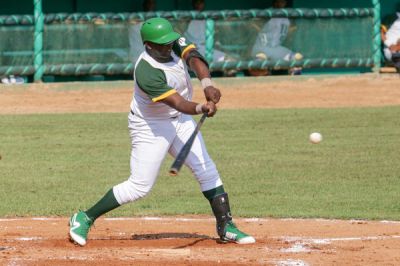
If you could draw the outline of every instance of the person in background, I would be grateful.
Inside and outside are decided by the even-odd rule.
[[[300,60],[304,57],[299,53],[294,52],[287,47],[283,46],[283,42],[286,40],[288,33],[290,25],[290,20],[287,18],[275,18],[275,17],[268,20],[264,25],[260,32],[259,32],[251,53],[252,57],[258,60],[283,60],[287,61],[296,60]],[[274,0],[272,6],[273,8],[278,9],[287,7],[287,0]],[[290,74],[295,75],[301,74],[301,68],[294,68],[290,70]]]
[[[9,76],[5,76],[1,78],[1,82],[4,84],[10,85],[17,84],[21,84],[25,83],[25,79],[22,77],[11,75]]]
[[[387,31],[384,28],[381,32],[382,42],[383,40],[384,46],[384,54],[386,59],[392,64],[393,64],[399,74],[400,72],[400,11],[395,14],[397,15],[397,19],[395,20]]]
[[[135,63],[137,60],[139,56],[144,50],[143,44],[141,39],[140,38],[140,29],[143,23],[142,21],[138,22],[139,21],[132,21],[133,25],[130,26],[129,31],[129,41],[130,49],[129,53],[131,62]],[[156,10],[156,1],[154,0],[143,0],[142,4],[143,12],[151,12]]]
[[[195,44],[199,52],[204,56],[205,56],[206,29],[206,20],[200,20],[194,19],[196,20],[191,20],[186,30],[183,35],[187,40]],[[213,62],[223,62],[226,58],[226,54],[219,50],[214,48],[213,52]],[[204,11],[205,7],[205,0],[192,0],[192,5],[193,9],[199,12]]]
[[[142,4],[143,10],[144,12],[148,12],[155,11],[156,9],[156,1],[154,0],[144,0]]]

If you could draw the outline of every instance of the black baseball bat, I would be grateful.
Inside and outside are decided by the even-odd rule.
[[[207,113],[204,113],[198,123],[192,134],[185,144],[184,145],[176,157],[170,169],[169,173],[174,176],[177,175],[185,161],[190,151],[194,141],[203,123],[207,116]]]

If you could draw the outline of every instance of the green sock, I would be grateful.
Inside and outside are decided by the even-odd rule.
[[[225,193],[225,191],[223,185],[220,186],[210,190],[204,191],[203,190],[203,194],[211,203],[211,200],[215,197],[224,193]]]
[[[86,211],[85,212],[89,218],[93,221],[94,221],[99,217],[104,214],[120,206],[115,197],[113,191],[112,187],[104,196],[103,198],[99,200],[96,204]]]

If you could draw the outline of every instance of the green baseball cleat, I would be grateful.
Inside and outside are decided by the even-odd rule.
[[[69,233],[71,240],[80,245],[80,246],[84,246],[86,244],[87,236],[89,230],[93,222],[86,214],[86,213],[82,211],[78,211],[80,212],[74,214],[70,219],[69,226],[70,224],[70,229]]]
[[[239,244],[251,244],[256,242],[254,238],[251,236],[239,230],[236,226],[232,221],[231,221],[226,224],[225,230],[225,234],[221,237],[221,241],[226,242],[233,242]]]

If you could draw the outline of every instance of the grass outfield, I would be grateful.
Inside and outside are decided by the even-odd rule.
[[[400,220],[400,126],[399,119],[400,107],[384,107],[386,108],[304,109],[221,110],[215,118],[206,120],[202,130],[209,152],[217,165],[229,194],[234,216],[261,217],[306,217],[384,219]],[[0,181],[0,216],[42,216],[54,215],[67,216],[79,208],[84,209],[92,205],[111,187],[128,178],[130,145],[127,127],[127,114],[106,114],[20,115],[0,115]],[[172,161],[169,156],[161,169],[158,181],[152,191],[146,198],[113,211],[108,216],[207,214],[212,214],[208,203],[203,197],[195,180],[186,168],[178,177],[169,177],[168,168]],[[308,142],[308,135],[314,131],[321,132],[325,140],[316,145]]]

